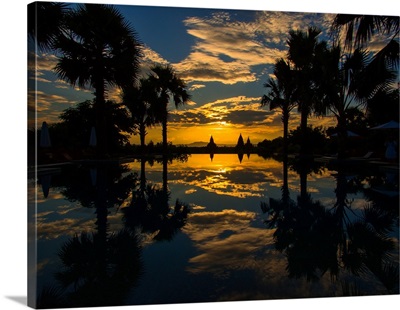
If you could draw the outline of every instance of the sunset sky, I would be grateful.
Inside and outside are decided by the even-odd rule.
[[[117,5],[118,9],[131,24],[144,44],[143,72],[153,63],[171,64],[181,78],[186,81],[191,95],[191,101],[187,106],[177,109],[170,104],[170,111],[168,139],[175,144],[188,144],[198,141],[208,142],[212,135],[217,145],[235,144],[240,133],[246,140],[248,136],[253,143],[282,136],[282,127],[280,111],[269,111],[268,107],[261,108],[260,103],[261,97],[266,91],[263,85],[271,75],[275,60],[286,55],[287,49],[286,42],[289,30],[305,30],[310,26],[316,26],[322,30],[321,38],[328,38],[330,26],[335,14],[328,14],[243,10],[176,8]],[[93,97],[92,90],[75,89],[55,76],[52,70],[57,62],[56,55],[39,52],[37,76],[37,109],[38,125],[45,121],[51,124],[57,122],[60,111]],[[325,127],[335,125],[333,117],[313,118],[308,122],[314,126],[321,125]],[[149,131],[146,141],[161,142],[161,127],[157,126]],[[299,114],[295,111],[291,114],[290,129],[297,127],[300,121]],[[109,92],[109,98],[119,101],[119,91],[115,88]],[[378,48],[381,42],[376,41],[370,46],[371,50]],[[140,143],[137,135],[130,140],[134,143]]]

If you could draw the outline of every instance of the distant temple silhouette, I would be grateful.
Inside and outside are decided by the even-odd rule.
[[[210,141],[207,145],[206,147],[209,153],[210,153],[210,158],[212,162],[214,155],[215,151],[216,153],[217,147],[217,146],[215,142],[214,141],[213,137],[211,135]]]
[[[236,147],[237,151],[239,151],[239,152],[244,150],[244,146],[245,146],[243,138],[241,134],[240,133]]]
[[[243,158],[243,154],[246,153],[248,158],[250,157],[251,152],[253,148],[253,146],[251,142],[249,136],[246,142],[245,144],[244,141],[244,140],[241,134],[240,133],[237,144],[235,147],[237,154],[238,152],[238,157],[241,164]]]
[[[242,162],[242,160],[245,153],[249,159],[251,153],[252,152],[254,147],[250,140],[249,136],[245,144],[242,134],[240,134],[236,145],[234,148],[230,147],[226,148],[228,149],[223,148],[219,150],[222,152],[231,152],[233,151],[238,154],[239,161]],[[209,142],[205,147],[206,151],[210,154],[210,158],[212,162],[213,161],[214,155],[219,152],[216,151],[218,151],[218,147],[214,140],[213,136],[211,134]]]

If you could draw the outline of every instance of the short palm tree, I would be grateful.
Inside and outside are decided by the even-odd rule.
[[[261,105],[264,106],[268,105],[271,110],[279,108],[282,112],[283,134],[283,152],[286,157],[288,150],[288,128],[291,109],[295,108],[296,102],[294,98],[296,86],[294,82],[293,73],[291,69],[290,64],[283,59],[279,59],[275,64],[274,71],[275,78],[270,78],[263,86],[268,89],[268,93],[262,96]]]
[[[93,88],[95,96],[96,126],[98,137],[98,149],[100,154],[104,155],[107,151],[107,139],[105,127],[106,120],[104,115],[107,93],[110,87],[117,86],[122,87],[130,85],[135,81],[139,71],[139,63],[141,55],[141,45],[133,28],[113,6],[100,4],[79,4],[76,9],[66,16],[67,29],[58,38],[54,45],[57,50],[61,55],[58,60],[55,70],[59,77],[74,86],[77,85],[83,88]]]
[[[157,95],[153,85],[149,79],[141,79],[139,85],[135,86],[135,85],[130,86],[123,89],[122,100],[123,104],[129,109],[134,125],[138,129],[136,130],[139,134],[140,138],[141,151],[143,152],[146,146],[145,142],[145,138],[147,134],[147,127],[153,126],[156,122],[155,115],[155,103],[157,99]]]
[[[182,105],[187,104],[190,99],[190,96],[186,88],[187,87],[184,81],[180,78],[177,75],[173,68],[169,65],[156,65],[151,68],[153,74],[148,78],[155,87],[158,98],[155,105],[157,113],[157,118],[162,124],[163,153],[166,153],[168,148],[167,135],[168,109],[168,105],[169,104],[171,97],[177,109]]]

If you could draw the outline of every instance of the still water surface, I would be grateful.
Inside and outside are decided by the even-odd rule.
[[[193,155],[179,160],[137,161],[120,164],[85,164],[68,166],[53,174],[39,174],[37,180],[29,179],[28,189],[33,193],[37,188],[37,213],[35,218],[37,225],[37,258],[39,305],[82,306],[121,305],[266,299],[354,295],[398,294],[399,255],[398,226],[399,204],[398,171],[361,169],[352,171],[348,168],[327,167],[322,164],[286,163],[253,155],[239,160],[238,155],[217,155],[211,160],[209,155]]]

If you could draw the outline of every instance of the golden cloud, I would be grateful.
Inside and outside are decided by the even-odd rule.
[[[191,54],[180,63],[175,65],[177,69],[187,80],[208,82],[213,81],[217,81],[227,84],[235,84],[239,82],[252,82],[256,80],[256,75],[252,70],[252,66],[264,64],[273,64],[276,59],[283,56],[283,52],[277,48],[268,48],[257,39],[257,26],[252,22],[243,22],[232,20],[228,13],[214,13],[210,19],[203,19],[196,17],[187,18],[184,22],[188,29],[187,33],[198,39]]]
[[[28,92],[28,103],[31,109],[35,110],[39,112],[46,111],[50,109],[51,105],[55,103],[62,104],[66,104],[71,105],[76,103],[76,101],[72,101],[63,96],[51,94],[48,94],[42,91],[36,91],[32,90]]]

